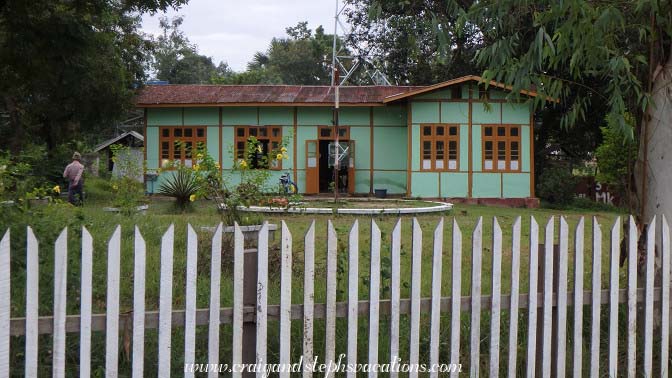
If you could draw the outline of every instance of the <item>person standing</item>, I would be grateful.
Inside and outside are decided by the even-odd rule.
[[[67,165],[62,176],[68,179],[69,183],[68,190],[68,202],[74,205],[79,204],[83,204],[83,177],[84,167],[81,161],[81,154],[78,152],[74,152],[71,163]],[[75,202],[75,195],[78,195],[78,202]]]

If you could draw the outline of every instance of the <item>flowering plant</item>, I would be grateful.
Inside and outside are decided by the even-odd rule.
[[[111,181],[112,192],[114,193],[114,206],[121,209],[122,213],[127,214],[133,213],[138,205],[142,202],[144,194],[142,181],[143,167],[141,163],[136,159],[131,150],[130,147],[117,144],[110,146],[112,153],[112,161],[115,166],[115,171]]]

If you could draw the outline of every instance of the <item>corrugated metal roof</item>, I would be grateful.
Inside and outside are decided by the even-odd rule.
[[[94,148],[93,152],[98,152],[103,149],[129,136],[133,137],[140,141],[144,142],[144,136],[139,133],[135,131],[128,131],[118,136],[108,140],[100,144]]]
[[[136,106],[187,105],[268,104],[308,105],[333,104],[334,100],[334,88],[329,86],[268,85],[148,85],[140,90],[136,99]],[[344,104],[370,104],[377,103],[382,104],[384,98],[424,88],[420,86],[341,86],[339,96],[340,102]]]

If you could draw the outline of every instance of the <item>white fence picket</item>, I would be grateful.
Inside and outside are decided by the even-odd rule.
[[[521,218],[519,215],[514,222],[512,229],[512,245],[511,268],[511,303],[510,310],[509,333],[508,368],[508,377],[512,378],[517,376],[516,368],[517,364],[518,334],[518,324],[520,280],[520,263],[521,241]]]
[[[196,314],[197,282],[197,235],[190,223],[187,227],[187,249],[185,303],[184,358],[184,362],[185,366],[189,366],[195,364],[195,352],[196,324],[195,320]],[[185,377],[194,377],[193,369],[185,369]]]
[[[379,308],[381,277],[381,232],[377,224],[372,219],[371,224],[370,254],[371,258],[370,267],[370,284],[369,307],[369,344],[368,363],[374,365],[378,365],[378,348],[379,326]],[[372,378],[377,376],[377,371],[370,369],[368,376]]]
[[[661,252],[662,258],[661,269],[662,271],[661,286],[662,295],[661,308],[662,313],[661,318],[661,377],[667,378],[669,374],[669,345],[670,297],[670,231],[667,220],[663,213],[662,220],[662,233]]]
[[[211,244],[210,294],[209,309],[208,334],[208,364],[214,364],[219,363],[219,349],[220,309],[222,237],[223,224],[219,223],[214,233]],[[233,330],[234,340],[242,340],[242,275],[243,269],[241,256],[243,248],[242,236],[235,226],[234,237],[236,247],[234,249],[234,259]],[[242,363],[241,351],[242,343],[232,342],[232,363]],[[217,371],[208,371],[208,378],[214,378],[218,376]],[[235,372],[231,375],[236,378],[241,376],[240,372]]]
[[[282,220],[281,225],[282,232],[281,239],[281,272],[280,325],[280,352],[279,363],[283,366],[289,366],[290,362],[291,334],[291,306],[292,300],[291,296],[292,292],[292,236],[285,222]],[[287,369],[283,369],[279,375],[282,378],[289,378],[291,372]]]
[[[638,249],[638,230],[633,216],[630,216],[628,226],[628,240],[627,263],[628,276],[627,295],[627,310],[628,314],[627,321],[627,377],[632,378],[636,377],[636,346],[637,342],[636,337],[637,290]]]
[[[304,298],[303,335],[303,378],[308,378],[312,377],[312,371],[309,367],[313,360],[314,345],[313,341],[314,317],[314,291],[315,269],[315,221],[312,221],[310,226],[304,237]]]
[[[452,243],[452,249],[451,294],[451,319],[450,364],[459,364],[459,360],[461,317],[461,294],[462,248],[462,235],[458,224],[455,218],[453,218]],[[451,372],[451,377],[457,377],[459,373],[456,369]]]
[[[421,304],[421,270],[422,248],[422,231],[416,217],[414,218],[412,228],[412,249],[411,272],[411,289],[410,308],[409,363],[412,367],[419,363],[420,318]],[[409,372],[409,378],[417,378],[418,374],[417,370]]]
[[[231,343],[232,347],[232,363],[237,365],[242,363],[243,317],[244,312],[244,236],[239,225],[235,222],[234,227],[234,252],[233,299],[233,335]],[[219,338],[219,307],[214,307],[214,302],[220,303],[221,277],[221,251],[215,251],[213,247],[213,265],[217,259],[217,277],[216,281],[214,275],[211,279],[211,306],[210,324],[211,340],[214,332]],[[239,371],[233,371],[233,377],[241,377],[242,373]],[[211,358],[209,363],[217,363],[218,361]],[[217,230],[221,231],[222,226],[221,222]],[[213,322],[215,316],[217,320],[216,325]],[[221,233],[218,238],[221,244]],[[218,255],[216,260],[214,254]],[[218,376],[215,373],[211,376]],[[214,297],[216,291],[217,297]],[[212,269],[215,270],[214,264]]]
[[[621,218],[618,216],[610,232],[610,259],[609,302],[609,333],[608,356],[608,374],[613,377],[617,377],[618,365],[618,305],[619,283],[619,268],[620,246],[620,240]]]
[[[592,284],[591,303],[592,307],[591,320],[590,367],[590,377],[595,378],[599,377],[600,345],[600,317],[601,295],[601,267],[602,237],[601,228],[596,217],[593,217],[593,230],[592,237],[593,241],[592,280]]]
[[[172,308],[173,280],[174,231],[174,225],[171,225],[161,239],[160,271],[159,304],[159,324],[158,347],[158,376],[161,378],[166,377],[170,377],[171,368],[171,364]]]
[[[81,271],[80,294],[81,302],[80,311],[81,315],[80,326],[80,360],[79,365],[80,377],[89,377],[91,374],[91,346],[92,324],[92,291],[93,285],[92,281],[93,277],[93,239],[86,227],[82,227],[82,244]],[[140,315],[144,322],[144,306]],[[138,280],[137,275],[134,279]]]
[[[490,344],[490,368],[489,377],[499,377],[499,358],[501,318],[501,275],[502,253],[502,232],[496,217],[493,217],[492,246],[492,270],[491,274],[492,284],[491,315]]]
[[[644,340],[644,374],[647,378],[652,376],[653,356],[653,328],[654,294],[655,262],[655,243],[656,217],[654,216],[647,228],[646,255],[645,285]]]
[[[565,377],[566,371],[566,354],[567,332],[567,306],[568,284],[568,270],[569,236],[568,225],[564,217],[560,217],[559,248],[559,263],[557,267],[558,275],[557,312],[557,339],[556,370],[556,377]]]
[[[444,220],[442,217],[434,230],[433,247],[432,270],[432,286],[431,303],[430,326],[430,366],[438,366],[439,362],[440,328],[441,306],[441,290],[442,268],[443,240],[443,232]],[[438,377],[439,371],[433,369],[430,373],[430,377]]]
[[[268,363],[267,356],[267,320],[268,314],[267,310],[268,288],[268,242],[269,236],[268,227],[268,223],[265,221],[258,235],[258,253],[257,286],[256,317],[256,362],[263,364]],[[259,378],[266,378],[266,372],[262,369],[258,369],[256,376]]]
[[[121,227],[117,226],[108,244],[107,273],[107,291],[106,314],[106,358],[105,375],[109,378],[116,378],[118,375],[118,359],[119,327],[120,271]]]
[[[482,254],[482,217],[479,217],[477,224],[472,234],[472,265],[471,288],[471,312],[470,347],[470,377],[478,377],[480,364],[480,339],[481,303],[481,276]]]
[[[355,220],[350,230],[349,237],[349,244],[348,251],[349,255],[348,268],[348,315],[347,320],[348,324],[347,351],[347,361],[349,365],[355,366],[357,359],[358,307],[359,295],[358,297],[359,275],[359,221]],[[355,370],[349,370],[346,375],[350,378],[357,376]]]
[[[400,264],[401,242],[401,219],[399,219],[393,229],[391,239],[391,255],[390,300],[390,363],[394,363],[398,361],[399,357],[399,344],[400,304],[400,287],[401,283]],[[390,372],[390,378],[397,378],[399,373],[395,370]]]
[[[552,337],[552,314],[553,310],[552,301],[553,297],[554,243],[554,225],[555,217],[551,217],[548,222],[545,229],[545,247],[543,264],[544,268],[543,287],[543,327],[542,350],[542,373],[544,377],[549,377],[551,373],[552,345],[551,347]]]
[[[56,378],[65,377],[65,341],[66,335],[65,331],[66,319],[67,283],[67,227],[60,234],[55,243],[54,254],[54,296],[53,319],[53,357],[52,377]]]
[[[529,259],[529,302],[528,306],[527,355],[527,361],[526,376],[529,378],[534,378],[536,375],[535,365],[536,357],[537,308],[538,304],[537,298],[538,286],[538,265],[539,261],[538,254],[538,224],[534,217],[530,217],[530,244],[529,248],[530,252]]]
[[[10,231],[8,228],[0,241],[0,377],[9,377],[10,367],[10,330],[11,308],[11,300],[10,257]]]
[[[335,335],[336,327],[336,305],[337,283],[337,237],[335,229],[331,220],[329,220],[327,232],[327,247],[326,294],[325,335],[325,364],[335,363],[335,351],[336,339]]]
[[[135,226],[134,251],[134,280],[133,319],[133,335],[132,374],[134,378],[140,378],[144,376],[144,359],[145,315],[145,297],[146,275],[146,243],[140,232],[139,228]]]
[[[581,217],[575,229],[575,254],[574,269],[574,300],[573,353],[572,364],[573,362],[573,369],[572,376],[578,378],[582,376],[582,361],[583,339],[583,302],[584,280],[584,236],[585,222],[583,217]]]

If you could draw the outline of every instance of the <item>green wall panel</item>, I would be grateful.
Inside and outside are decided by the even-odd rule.
[[[213,157],[215,160],[219,160],[219,145],[220,147],[219,138],[219,126],[208,126],[207,129],[207,141],[206,146],[209,155]],[[222,150],[222,151],[224,155],[224,150]]]
[[[233,167],[233,158],[234,136],[234,127],[228,126],[224,126],[222,129],[222,169],[229,169]]]
[[[433,91],[414,96],[411,98],[416,99],[450,99],[452,98],[451,94],[451,90],[450,88],[446,88],[446,89],[435,90]]]
[[[412,121],[414,124],[425,123],[436,123],[440,122],[439,117],[439,102],[412,102],[411,106],[412,112]]]
[[[481,125],[472,125],[472,168],[474,172],[482,171],[482,155],[481,150],[482,152],[481,135]]]
[[[355,193],[369,193],[370,187],[370,173],[367,169],[366,171],[355,171]]]
[[[501,173],[473,173],[473,177],[472,196],[475,198],[501,198]]]
[[[412,176],[411,189],[411,197],[430,197],[434,198],[439,197],[439,174],[435,172],[413,172],[411,178]]]
[[[297,110],[297,121],[298,125],[333,125],[333,117],[332,108],[328,107],[299,107]]]
[[[412,139],[409,145],[411,149],[411,170],[416,171],[420,170],[420,125],[412,125]]]
[[[352,125],[369,126],[370,124],[370,107],[347,107],[345,108],[340,108],[339,113],[339,124],[343,125],[354,126]]]
[[[491,86],[489,89],[489,98],[492,99],[504,99],[506,96],[507,94],[508,93],[500,89],[497,89]]]
[[[374,171],[374,189],[387,189],[388,194],[406,194],[406,183],[407,173],[404,171],[393,172],[387,171]]]
[[[441,197],[468,197],[468,173],[441,173]]]
[[[500,123],[501,119],[501,115],[500,113],[501,107],[501,103],[488,103],[487,105],[484,103],[474,103],[472,106],[472,123],[485,124]]]
[[[182,108],[147,108],[147,121],[148,125],[182,125]]]
[[[521,170],[524,172],[530,172],[530,162],[531,158],[530,143],[530,126],[522,126],[521,129]]]
[[[462,99],[469,99],[469,95],[470,95],[469,91],[470,87],[470,83],[466,82],[468,83],[465,83],[461,84],[462,95]]]
[[[297,139],[298,137],[297,146],[297,168],[301,169],[305,169],[305,141],[317,139],[317,126],[299,126],[297,129]]]
[[[390,106],[378,107],[373,107],[374,117],[374,123],[376,127],[381,126],[403,126],[407,125],[407,109],[405,105],[400,106],[398,105],[388,105]]]
[[[376,127],[374,130],[374,169],[385,169],[406,170],[408,161],[407,150],[408,146],[407,139],[407,127]]]
[[[159,127],[152,127],[148,126],[146,130],[145,141],[147,161],[146,164],[148,169],[155,169],[159,168]]]
[[[503,198],[526,198],[530,196],[530,173],[520,173],[516,174],[510,173],[504,173],[503,176]]]
[[[468,171],[469,167],[469,125],[460,125],[460,144],[459,169],[462,171]]]
[[[356,169],[370,169],[370,127],[350,127],[350,138],[355,141],[355,165]]]
[[[306,183],[306,175],[305,171],[301,170],[297,171],[297,180],[296,185],[297,183],[299,193],[305,193]]]
[[[214,107],[212,108],[184,108],[184,125],[219,125],[219,109]]]
[[[529,105],[524,103],[506,103],[502,105],[502,123],[523,124],[529,124],[530,118],[530,112]]]
[[[293,116],[294,112],[292,107],[259,107],[259,125],[293,125]]]
[[[293,131],[293,126],[284,126],[282,129],[283,134],[283,138],[287,143],[286,147],[287,151],[288,159],[283,160],[283,169],[289,169],[293,168],[294,164],[293,149],[294,144]]]
[[[222,107],[222,123],[225,125],[257,125],[257,107]]]
[[[468,123],[468,103],[456,102],[442,102],[441,105],[441,123],[455,123],[464,124]]]

